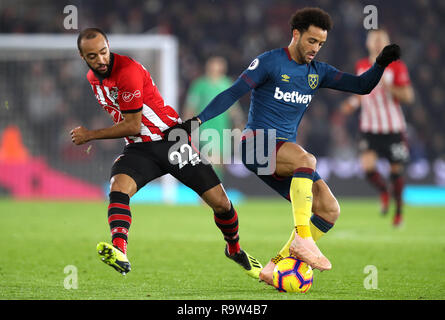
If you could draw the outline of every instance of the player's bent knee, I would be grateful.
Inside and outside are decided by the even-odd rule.
[[[216,213],[223,213],[229,211],[231,208],[231,203],[224,190],[222,186],[223,185],[218,185],[203,193],[201,197]]]
[[[312,154],[308,153],[308,160],[307,160],[311,165],[312,168],[316,168],[316,164],[317,162],[316,157]]]
[[[301,167],[316,168],[316,158],[313,154],[305,152],[300,158],[298,166]]]
[[[217,201],[216,201],[212,207],[213,210],[217,213],[222,213],[230,211],[231,207],[231,203],[227,196],[226,197],[225,192],[223,196],[222,194]]]
[[[137,187],[136,183],[130,176],[122,174],[118,174],[114,176],[113,176],[110,181],[110,192],[114,191],[119,192],[126,194],[127,194],[131,197],[132,196],[136,193],[137,189]]]

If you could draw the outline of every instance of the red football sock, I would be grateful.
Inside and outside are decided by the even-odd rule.
[[[399,174],[392,174],[391,176],[391,180],[393,188],[393,194],[396,204],[396,214],[400,215],[402,212],[403,201],[402,197],[404,185],[404,181],[403,177]]]
[[[121,250],[125,255],[127,250],[128,234],[129,230],[132,220],[129,204],[130,199],[128,195],[120,192],[113,191],[109,193],[110,203],[108,209],[108,221],[112,237],[112,241],[113,245]]]
[[[228,249],[229,255],[232,255],[239,252],[240,250],[240,246],[238,241],[235,242],[237,243],[233,243],[227,242]]]
[[[226,241],[229,254],[232,255],[240,251],[239,239],[238,230],[238,218],[237,213],[231,204],[231,208],[229,211],[222,213],[218,213],[214,212],[214,219],[216,224],[223,234],[224,238]]]
[[[370,171],[366,173],[366,177],[370,184],[374,186],[380,193],[384,193],[388,192],[388,188],[385,181],[382,176],[378,172],[374,170],[375,171]]]
[[[127,251],[127,241],[125,239],[121,238],[116,238],[114,239],[113,240],[113,246],[117,247],[120,251],[121,250],[125,255]]]

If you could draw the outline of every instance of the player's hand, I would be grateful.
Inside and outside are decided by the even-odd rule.
[[[385,68],[392,62],[397,60],[400,59],[401,54],[401,50],[399,46],[396,44],[391,44],[386,46],[385,46],[381,52],[376,59],[376,63]]]
[[[89,130],[82,126],[80,126],[75,128],[70,132],[71,136],[71,139],[74,144],[79,145],[83,144],[89,141]]]
[[[191,136],[192,130],[198,128],[201,124],[200,118],[194,117],[190,119],[189,119],[182,123],[170,128],[165,131],[164,132],[164,139],[167,140],[169,136],[170,132],[176,129],[180,129],[186,131],[187,135]]]

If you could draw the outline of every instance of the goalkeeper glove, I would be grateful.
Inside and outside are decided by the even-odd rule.
[[[376,63],[385,68],[391,63],[396,60],[400,59],[401,54],[401,50],[399,46],[396,44],[391,44],[386,46],[385,46],[381,52],[376,59]]]

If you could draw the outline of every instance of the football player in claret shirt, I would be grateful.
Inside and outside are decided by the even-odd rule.
[[[287,47],[275,49],[259,55],[230,87],[215,97],[200,114],[176,126],[188,132],[192,131],[192,124],[200,124],[221,114],[246,93],[252,90],[250,108],[245,132],[241,140],[241,154],[243,163],[262,180],[291,203],[294,222],[290,238],[283,248],[265,267],[260,274],[260,279],[271,285],[274,266],[285,256],[295,255],[312,267],[322,271],[331,269],[331,263],[321,252],[315,242],[332,227],[339,216],[340,209],[336,199],[325,182],[320,177],[316,171],[316,158],[296,143],[297,130],[302,117],[307,110],[313,96],[319,88],[328,88],[360,94],[368,94],[378,83],[386,66],[400,57],[400,48],[396,44],[388,45],[382,50],[369,70],[359,76],[342,72],[327,63],[316,61],[315,57],[325,43],[332,24],[329,14],[318,8],[304,8],[297,11],[290,19],[291,41]],[[276,145],[270,160],[275,162],[275,171],[269,174],[260,173],[260,161],[249,161],[257,155],[258,148],[265,152],[269,144],[262,145],[271,133],[275,133]],[[257,139],[263,132],[267,137]]]
[[[238,229],[238,216],[221,183],[210,164],[205,164],[196,152],[191,158],[175,163],[168,158],[174,151],[180,156],[179,151],[174,150],[176,143],[171,141],[163,140],[164,132],[182,121],[174,109],[166,105],[148,71],[140,64],[129,57],[110,52],[107,38],[102,30],[95,28],[82,30],[78,37],[78,47],[80,55],[90,68],[87,78],[97,99],[103,108],[112,118],[115,124],[107,128],[90,130],[82,126],[77,127],[71,131],[72,140],[77,146],[92,140],[102,139],[125,138],[126,145],[121,155],[117,157],[111,169],[108,214],[108,221],[111,231],[112,245],[102,241],[96,246],[102,261],[124,274],[132,270],[127,257],[127,248],[128,234],[132,219],[130,208],[130,199],[138,190],[151,181],[168,173],[193,190],[213,209],[215,223],[221,231],[226,242],[225,252],[226,256],[240,265],[250,277],[258,278],[262,267],[258,261],[240,248]]]
[[[361,166],[369,183],[380,192],[381,211],[384,215],[388,212],[390,193],[386,181],[378,171],[376,165],[379,157],[386,158],[390,164],[390,179],[395,205],[395,212],[392,224],[396,227],[401,225],[403,204],[402,197],[404,182],[403,175],[404,165],[409,159],[409,151],[406,139],[406,123],[401,104],[411,104],[414,100],[414,93],[407,68],[402,60],[392,62],[386,69],[381,80],[374,90],[369,95],[357,96],[352,96],[342,103],[341,110],[348,115],[360,107],[360,121],[359,128],[361,135],[359,145]],[[388,33],[383,29],[369,31],[367,36],[366,45],[369,53],[368,57],[359,60],[356,64],[356,74],[361,74],[371,68],[371,63],[383,48],[390,42]]]

